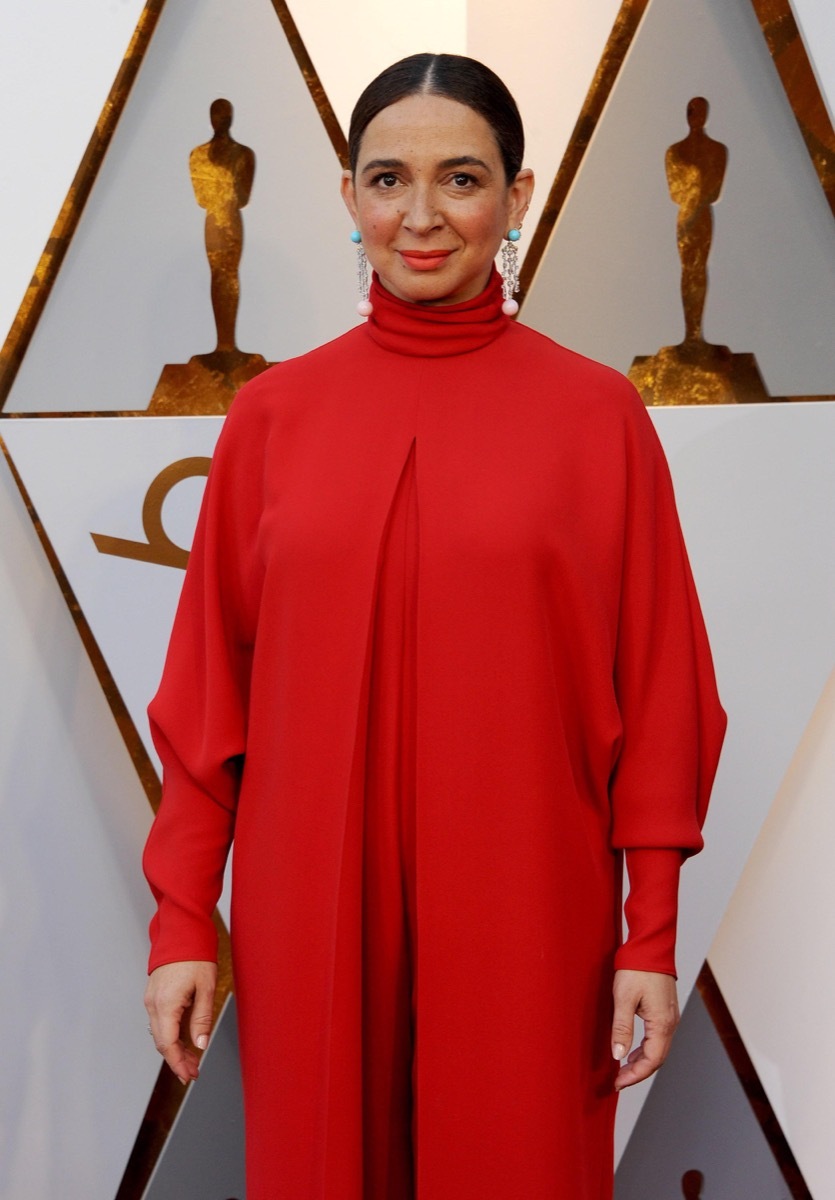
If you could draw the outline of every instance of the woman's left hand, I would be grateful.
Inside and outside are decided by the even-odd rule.
[[[671,975],[630,970],[617,970],[614,979],[614,1014],[611,1043],[614,1059],[625,1060],[614,1083],[617,1091],[649,1078],[663,1063],[669,1052],[673,1036],[680,1019],[675,979]],[[639,1046],[630,1052],[634,1035],[634,1019],[637,1014],[644,1022],[644,1036]]]

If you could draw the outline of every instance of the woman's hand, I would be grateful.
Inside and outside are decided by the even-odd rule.
[[[618,1091],[648,1078],[663,1064],[669,1052],[673,1036],[680,1019],[675,979],[671,975],[629,970],[620,970],[615,972],[614,987],[614,1016],[612,1030],[612,1051],[614,1058],[620,1061],[626,1058],[615,1081],[615,1087]],[[644,1036],[639,1046],[630,1052],[634,1034],[634,1018],[637,1014],[644,1021]]]
[[[183,961],[163,965],[155,969],[149,977],[144,1000],[150,1021],[150,1028],[156,1047],[178,1079],[184,1084],[199,1076],[199,1057],[185,1042],[186,1030],[194,1046],[201,1051],[206,1048],[212,1024],[213,1002],[217,978],[217,965],[212,961]]]

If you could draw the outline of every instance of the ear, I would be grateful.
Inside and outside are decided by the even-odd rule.
[[[340,189],[342,198],[356,226],[358,222],[358,216],[356,202],[355,188],[353,176],[350,170],[346,170],[342,173]]]
[[[531,201],[534,185],[534,176],[532,170],[525,168],[518,173],[508,188],[508,228],[520,228]]]

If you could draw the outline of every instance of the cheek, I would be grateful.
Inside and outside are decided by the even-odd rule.
[[[491,205],[471,215],[467,223],[467,235],[471,241],[481,243],[493,243],[500,240],[507,231],[505,227],[506,215],[503,210],[499,211],[495,206]]]
[[[383,238],[387,236],[398,227],[402,219],[402,214],[392,206],[382,210],[375,207],[370,207],[364,212],[360,211],[360,218],[368,236],[376,238]]]

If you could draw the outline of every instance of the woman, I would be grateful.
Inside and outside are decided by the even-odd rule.
[[[216,946],[211,917],[235,829],[232,933],[246,1109],[248,1200],[452,1200],[611,1197],[615,1095],[662,1064],[677,1020],[673,950],[679,865],[702,845],[700,830],[725,726],[663,455],[646,412],[628,381],[510,320],[493,260],[503,238],[520,228],[532,191],[517,108],[503,84],[483,65],[457,56],[416,55],[389,68],[365,90],[353,114],[343,195],[374,273],[366,323],[316,351],[262,373],[235,400],[217,447],[161,686],[149,713],[165,771],[164,798],[146,849],[145,870],[158,901],[147,1003],[157,1047],[183,1082],[197,1075],[197,1055],[179,1039],[180,1016],[190,1011],[190,1037],[202,1049],[209,1029]],[[621,851],[629,866],[628,939],[619,947]],[[645,1017],[646,1037],[628,1056],[635,1012]]]

